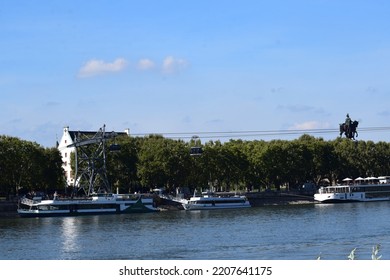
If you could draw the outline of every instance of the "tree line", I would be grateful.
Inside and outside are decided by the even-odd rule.
[[[297,188],[305,182],[312,182],[319,186],[324,182],[335,183],[347,177],[353,178],[371,176],[390,175],[390,144],[385,142],[360,141],[356,142],[343,138],[327,141],[306,134],[295,140],[273,140],[269,141],[257,140],[250,141],[238,140],[231,140],[227,142],[209,141],[199,146],[203,151],[202,156],[191,156],[189,151],[192,147],[200,145],[192,140],[188,142],[181,140],[168,139],[158,135],[152,135],[141,138],[125,137],[118,139],[121,149],[119,153],[109,156],[108,167],[110,180],[114,186],[121,188],[125,191],[140,191],[163,187],[173,192],[177,187],[202,188],[212,187],[217,191],[230,191],[235,190],[252,191],[279,188],[284,185],[290,189]]]
[[[195,188],[213,188],[217,191],[256,191],[268,189],[278,189],[282,186],[294,189],[306,182],[312,182],[319,185],[326,181],[334,184],[346,177],[354,178],[371,176],[390,175],[390,143],[385,142],[359,141],[355,142],[343,137],[328,141],[305,134],[294,140],[251,140],[211,141],[201,144],[193,140],[188,141],[169,139],[159,135],[151,135],[143,137],[117,137],[114,142],[120,146],[120,150],[114,153],[107,153],[107,162],[108,178],[114,190],[118,188],[120,192],[145,192],[155,188],[164,188],[171,192],[180,187],[188,187],[191,191]],[[65,179],[63,173],[61,156],[57,148],[44,148],[35,143],[8,136],[0,136],[0,195],[17,195],[22,192],[35,191],[62,191],[65,187]],[[199,156],[190,156],[190,148],[198,145],[204,152]]]
[[[0,135],[0,196],[15,196],[32,191],[45,191],[49,192],[53,191],[60,186],[64,186],[65,180],[63,175],[61,153],[55,148],[45,148],[34,142],[27,141],[14,137]]]

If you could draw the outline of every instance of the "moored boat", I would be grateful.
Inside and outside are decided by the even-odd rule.
[[[318,191],[314,196],[314,200],[323,203],[334,203],[357,202],[390,201],[390,184],[387,179],[387,176],[383,176],[377,178],[373,177],[365,178],[358,178],[354,180],[348,178],[343,180],[345,182],[341,185],[329,186],[325,187],[321,187]]]
[[[90,196],[75,198],[60,198],[56,196],[52,199],[44,199],[36,198],[32,199],[26,198],[22,198],[19,203],[17,212],[22,217],[34,217],[57,216],[72,216],[85,215],[108,214],[133,213],[155,212],[160,210],[154,206],[153,199],[152,197],[143,197],[142,195],[120,194],[94,194]]]
[[[181,203],[185,210],[207,210],[224,209],[247,208],[251,207],[250,203],[246,196],[240,195],[229,195],[223,196],[215,195],[209,192],[206,192],[199,196],[194,195],[188,199],[177,199],[176,201]]]

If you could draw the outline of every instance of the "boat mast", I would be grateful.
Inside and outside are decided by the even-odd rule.
[[[78,132],[75,137],[74,143],[69,145],[68,147],[75,147],[75,176],[76,180],[75,184],[74,193],[82,191],[88,196],[94,193],[100,193],[104,192],[111,193],[112,190],[107,178],[106,161],[106,141],[116,136],[116,132],[111,132],[109,133],[105,132],[105,125],[91,137],[89,133]]]

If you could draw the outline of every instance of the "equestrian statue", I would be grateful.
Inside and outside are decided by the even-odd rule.
[[[346,119],[344,123],[340,124],[340,137],[341,137],[343,133],[344,133],[347,138],[355,140],[355,136],[356,138],[358,135],[356,128],[357,129],[359,122],[355,120],[356,121],[352,121],[348,113],[346,116]]]

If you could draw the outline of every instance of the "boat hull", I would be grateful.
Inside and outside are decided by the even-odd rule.
[[[126,213],[139,213],[156,212],[160,210],[154,207],[152,198],[124,199],[123,197],[113,196],[106,196],[102,197],[94,197],[86,199],[61,199],[37,201],[27,200],[22,200],[17,211],[20,217],[43,217],[66,216],[97,215],[119,214]]]
[[[348,203],[367,202],[371,202],[386,201],[390,201],[390,198],[385,198],[367,199],[336,199],[338,198],[330,199],[321,199],[317,198],[316,201],[323,204],[343,203]]]
[[[348,200],[332,199],[327,199],[323,200],[315,200],[318,202],[324,204],[328,204],[345,203],[352,203],[361,202],[363,201],[355,200]]]
[[[233,197],[221,197],[205,196],[203,197],[193,197],[188,200],[182,200],[182,205],[185,210],[210,210],[225,209],[229,209],[250,208],[251,207],[250,203],[245,196],[237,197],[239,196]]]
[[[246,208],[250,208],[251,206],[250,204],[236,205],[223,205],[219,206],[207,205],[199,205],[183,204],[183,208],[186,210],[210,210],[227,209],[231,209]]]
[[[77,211],[54,211],[30,210],[18,209],[18,212],[19,216],[24,218],[31,217],[54,217],[75,216],[96,215],[102,215],[113,214],[117,214],[116,212],[110,211],[83,211],[85,212]]]
[[[314,200],[321,203],[339,203],[362,202],[390,201],[390,184],[368,184],[366,185],[343,185],[337,186],[321,187],[318,192],[314,196]]]

